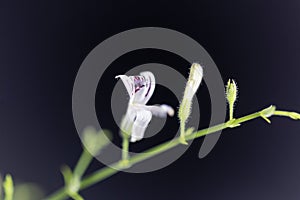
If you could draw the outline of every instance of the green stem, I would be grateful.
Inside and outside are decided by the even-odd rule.
[[[185,122],[181,122],[180,125],[180,139],[182,143],[186,143],[185,138]]]
[[[2,190],[3,185],[1,184],[3,184],[2,179],[1,173],[0,175],[0,200],[4,200],[3,199],[2,195],[3,197]]]
[[[122,144],[122,160],[125,162],[127,162],[129,158],[129,137],[125,136],[125,135],[124,133]]]
[[[106,167],[96,171],[90,175],[82,179],[80,190],[84,189],[101,181],[111,176],[124,169],[128,168],[128,166],[124,166],[121,160],[111,165],[111,167]],[[229,123],[230,121],[201,130],[187,136],[184,138],[188,141],[210,134],[231,127],[236,127],[234,126],[250,120],[261,117],[261,112],[255,112],[255,113],[236,119],[235,118],[233,122]],[[145,160],[168,150],[172,148],[181,144],[181,140],[180,136],[175,138],[170,141],[165,142],[149,149],[141,153],[131,157],[128,160],[130,166]],[[67,195],[63,188],[52,195],[45,200],[61,200],[67,198]],[[284,111],[277,111],[272,115],[286,116],[290,116]]]
[[[229,119],[230,120],[234,119],[233,118],[234,104],[234,102],[232,102],[231,104],[230,102],[229,109],[229,116],[230,114]]]
[[[180,139],[181,143],[187,145],[187,143],[185,139],[186,133],[186,122],[189,116],[190,116],[191,110],[191,105],[192,107],[191,100],[186,98],[185,99],[185,95],[184,97],[181,104],[180,105],[178,115],[180,123]]]
[[[276,111],[273,113],[279,116],[285,116],[289,117],[289,113],[291,112],[283,111]]]
[[[93,157],[83,146],[83,152],[80,157],[80,158],[77,163],[74,170],[73,175],[80,179],[81,179],[81,178],[89,165],[91,162],[93,158]]]

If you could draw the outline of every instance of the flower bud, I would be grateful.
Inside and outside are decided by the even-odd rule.
[[[191,67],[188,81],[185,89],[184,98],[185,98],[191,101],[193,97],[198,89],[202,80],[203,74],[203,70],[199,63],[193,63]]]
[[[226,87],[226,98],[229,105],[229,108],[230,120],[234,118],[233,117],[234,104],[237,98],[238,90],[237,91],[237,86],[234,80],[229,79]]]
[[[300,114],[295,112],[289,112],[289,117],[295,120],[300,120]]]
[[[191,67],[189,77],[184,93],[183,99],[180,105],[178,113],[178,116],[180,120],[181,134],[181,141],[183,144],[187,144],[185,140],[185,125],[187,120],[190,115],[192,106],[192,99],[199,87],[203,77],[203,70],[199,63],[193,63]]]

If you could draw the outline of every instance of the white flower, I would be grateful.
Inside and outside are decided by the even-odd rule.
[[[203,68],[197,63],[193,63],[191,67],[189,77],[185,91],[185,98],[189,99],[187,100],[192,100],[192,99],[199,87],[203,77]]]
[[[151,72],[147,71],[146,72],[142,72],[137,76],[133,76],[119,75],[115,78],[120,78],[125,86],[130,97],[128,105],[127,111],[122,121],[121,128],[123,132],[130,134],[131,138],[130,142],[135,142],[142,139],[144,135],[146,129],[148,125],[152,118],[152,115],[159,117],[167,117],[167,115],[172,116],[175,114],[173,108],[167,105],[159,105],[147,106],[146,104],[149,100],[154,92],[155,86],[155,77]]]

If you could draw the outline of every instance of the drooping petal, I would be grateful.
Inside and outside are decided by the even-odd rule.
[[[151,106],[143,105],[134,105],[137,109],[150,111],[154,116],[164,118],[168,116],[166,115],[173,116],[175,112],[174,113],[174,109],[170,106],[165,104],[161,105],[155,105]]]
[[[151,112],[146,110],[138,110],[136,113],[136,118],[134,122],[132,127],[131,138],[131,142],[135,142],[141,140],[144,136],[145,131],[148,125],[151,120],[152,116]]]
[[[174,116],[175,111],[174,110],[171,106],[164,104],[160,106],[169,116]]]

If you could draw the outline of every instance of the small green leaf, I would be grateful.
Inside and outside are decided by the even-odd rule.
[[[266,117],[262,115],[261,117],[268,123],[271,124],[271,121]]]
[[[269,107],[265,109],[260,112],[260,115],[266,122],[271,123],[271,122],[268,118],[272,116],[275,112],[276,110],[276,106],[271,105],[270,107],[269,105]]]
[[[269,105],[269,107],[265,109],[260,112],[261,115],[267,117],[271,117],[274,113],[276,109],[276,106],[271,105],[270,107]]]

